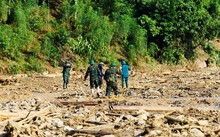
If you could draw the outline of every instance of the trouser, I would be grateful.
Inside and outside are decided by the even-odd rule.
[[[118,90],[117,83],[113,83],[107,82],[106,92],[105,96],[111,97],[110,96],[110,94],[112,90],[114,91],[114,95],[118,95]]]
[[[91,93],[94,98],[95,94],[95,89],[97,89],[97,94],[99,98],[100,94],[99,91],[100,93],[99,88],[98,80],[96,79],[90,79],[90,85]]]
[[[91,88],[91,93],[92,97],[95,97],[95,93],[97,96],[98,97],[102,96],[101,95],[99,87],[97,87],[96,90],[93,88]]]
[[[97,88],[99,86],[98,81],[98,79],[90,79],[90,88],[92,89],[93,88]]]
[[[66,89],[69,82],[69,75],[63,75],[63,89]]]
[[[103,85],[102,77],[100,75],[98,78],[98,84],[101,89],[102,83]]]
[[[124,81],[126,85],[126,88],[128,88],[128,77],[123,77],[122,75],[122,88],[124,88]]]

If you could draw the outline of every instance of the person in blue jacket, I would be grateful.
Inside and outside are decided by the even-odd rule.
[[[124,81],[126,85],[126,88],[128,88],[128,83],[129,71],[131,70],[130,67],[130,65],[129,67],[123,59],[121,63],[122,65],[121,70],[122,74],[121,72],[122,76],[122,88],[124,88]]]

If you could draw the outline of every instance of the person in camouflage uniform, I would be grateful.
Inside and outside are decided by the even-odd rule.
[[[121,74],[121,72],[115,68],[116,66],[117,65],[113,62],[112,62],[109,68],[105,71],[104,78],[105,80],[107,85],[105,97],[106,96],[110,97],[110,94],[112,90],[114,91],[114,95],[116,95],[117,97],[118,93],[117,79],[116,74],[122,75]]]
[[[103,68],[104,64],[105,63],[101,62],[98,64],[98,68],[100,73],[98,75],[99,85],[100,89],[103,83],[103,80],[102,79],[104,75],[103,72]]]
[[[63,67],[63,72],[62,70],[63,76],[63,89],[66,89],[69,82],[70,73],[71,67],[71,65],[70,60],[67,59],[64,64]]]
[[[94,60],[91,60],[90,63],[90,65],[87,69],[86,73],[84,77],[84,81],[86,80],[89,75],[90,77],[90,85],[91,93],[93,97],[95,96],[94,89],[95,89],[99,90],[97,92],[98,97],[100,96],[99,89],[98,84],[99,86],[98,81],[98,74],[100,73],[98,68],[99,67],[95,66]]]

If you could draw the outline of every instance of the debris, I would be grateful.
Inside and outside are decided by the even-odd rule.
[[[66,135],[73,135],[77,133],[81,133],[93,135],[98,136],[96,137],[107,135],[111,135],[112,133],[102,131],[98,131],[86,130],[72,130]]]
[[[173,107],[157,106],[153,107],[147,106],[119,106],[113,105],[115,106],[111,106],[113,107],[112,111],[137,111],[141,109],[142,109],[149,112],[163,112],[174,111],[178,111],[182,112],[183,110],[183,108],[181,107]]]
[[[183,119],[177,118],[170,116],[166,116],[163,118],[167,118],[166,119],[171,121],[183,123],[184,122],[185,123],[187,122]]]
[[[86,121],[84,122],[92,124],[100,125],[111,124],[108,122],[104,122],[92,121]]]
[[[97,105],[101,103],[101,101],[85,101],[73,102],[61,101],[60,103],[63,105],[81,105],[92,106]]]

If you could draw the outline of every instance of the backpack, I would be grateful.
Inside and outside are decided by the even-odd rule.
[[[90,74],[91,72],[90,76],[93,78],[95,78],[99,75],[98,74],[96,66],[91,66],[90,69]]]
[[[108,79],[109,82],[116,82],[116,77],[115,79],[116,71],[115,73],[114,69],[110,69],[110,73]]]

